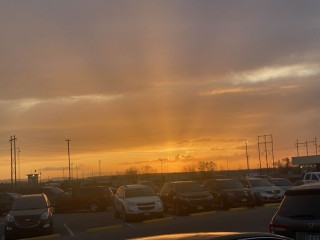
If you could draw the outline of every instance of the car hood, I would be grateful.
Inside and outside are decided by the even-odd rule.
[[[179,193],[180,196],[187,198],[198,198],[211,196],[211,194],[209,192],[205,191],[201,192],[189,192]]]
[[[12,210],[8,213],[11,215],[15,217],[26,216],[37,216],[43,214],[45,212],[47,212],[47,209],[32,209],[30,210]]]
[[[252,187],[253,190],[258,191],[269,191],[278,190],[282,191],[283,190],[279,187],[275,186],[265,186],[261,187]]]
[[[157,196],[151,196],[147,197],[141,197],[127,198],[126,201],[130,202],[139,203],[152,202],[161,201],[159,197]]]
[[[246,188],[232,188],[230,189],[221,189],[220,191],[225,193],[232,192],[244,192],[247,191],[245,192],[250,192],[250,189]]]

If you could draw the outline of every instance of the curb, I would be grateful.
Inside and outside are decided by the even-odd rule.
[[[96,232],[109,230],[121,228],[124,226],[122,225],[113,225],[109,226],[96,228],[87,229],[86,232]]]
[[[240,207],[238,208],[231,208],[227,210],[229,211],[238,211],[250,209],[249,207]]]
[[[217,213],[215,211],[211,211],[209,212],[203,212],[197,213],[189,214],[189,216],[200,216],[213,214]]]
[[[23,240],[44,240],[51,239],[60,238],[61,236],[61,234],[54,234],[52,235],[47,235],[36,237],[26,238],[20,239]]]
[[[173,217],[164,217],[166,218],[162,218],[147,220],[143,221],[142,223],[146,224],[151,223],[160,222],[169,221],[173,219]]]
[[[269,204],[265,204],[262,206],[266,207],[279,206],[280,206],[280,203],[271,203]]]

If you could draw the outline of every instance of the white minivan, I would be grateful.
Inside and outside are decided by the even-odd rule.
[[[147,186],[141,185],[123,185],[125,186],[120,186],[114,197],[114,205],[115,217],[119,217],[125,221],[129,220],[133,218],[142,217],[152,217],[161,218],[163,215],[163,205],[161,200],[156,194],[153,189]]]

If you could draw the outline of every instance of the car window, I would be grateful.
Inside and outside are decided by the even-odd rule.
[[[252,187],[260,187],[273,186],[273,184],[268,181],[264,179],[251,179],[249,180]]]
[[[42,196],[40,197],[24,197],[16,199],[13,204],[12,209],[15,210],[21,210],[38,209],[42,209],[47,207],[47,204],[44,198]]]
[[[278,214],[281,216],[294,219],[319,219],[320,217],[320,209],[318,205],[320,201],[320,194],[310,194],[308,195],[304,195],[286,196],[279,210]]]
[[[224,189],[239,188],[243,188],[243,186],[239,181],[231,180],[221,180],[223,181],[218,181],[216,182],[218,190],[219,189]]]
[[[240,180],[241,184],[246,188],[250,188],[250,185],[247,180]]]
[[[305,176],[305,180],[310,180],[310,174],[308,172]]]
[[[277,186],[291,186],[293,185],[292,182],[291,182],[287,179],[274,179],[270,181]]]
[[[144,187],[146,188],[138,188],[126,189],[125,194],[125,198],[144,197],[153,196],[155,196],[155,192],[150,188],[148,187]]]
[[[178,183],[180,184],[176,184],[176,191],[180,193],[187,192],[200,192],[204,191],[204,190],[200,184],[194,183]]]
[[[318,177],[318,175],[316,174],[312,174],[312,176],[311,180],[317,180],[315,181],[319,180]]]

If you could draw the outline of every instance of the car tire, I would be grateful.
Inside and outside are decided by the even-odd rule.
[[[115,206],[114,209],[114,216],[115,218],[119,218],[120,215]]]
[[[128,221],[128,218],[124,207],[122,207],[122,210],[120,214],[120,218],[124,221]]]
[[[220,204],[219,204],[222,210],[228,210],[229,209],[229,205],[227,203],[224,199],[221,199],[220,202]]]
[[[182,215],[182,210],[179,204],[175,204],[174,207],[174,212],[176,216],[178,216]]]
[[[89,204],[89,208],[90,212],[97,212],[99,209],[99,204],[96,202],[92,202]]]
[[[254,205],[258,206],[262,205],[261,200],[260,202],[259,198],[255,192],[254,197]]]

